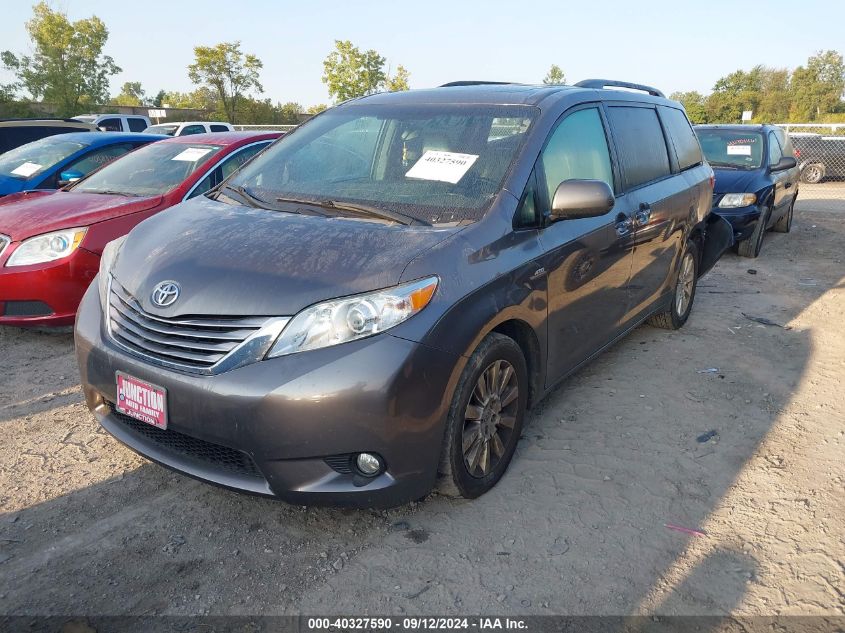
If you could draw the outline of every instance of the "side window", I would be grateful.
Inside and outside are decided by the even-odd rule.
[[[203,125],[189,125],[184,127],[178,135],[181,136],[205,133],[205,129]]]
[[[783,155],[791,157],[795,156],[795,150],[790,137],[784,133],[782,129],[776,127],[775,133],[780,143],[782,150]]]
[[[537,204],[536,174],[533,170],[526,186],[515,215],[514,222],[514,228],[525,228],[536,227],[540,225],[542,217]]]
[[[770,166],[777,164],[783,155],[781,149],[781,147],[774,133],[770,132],[768,137],[769,145],[768,149],[769,163]]]
[[[250,146],[228,157],[219,165],[212,170],[194,189],[188,198],[193,198],[205,193],[222,182],[238,169],[257,153],[264,149],[269,142]]]
[[[135,117],[128,117],[127,119],[130,131],[133,132],[143,132],[148,126],[147,122],[143,119]]]
[[[610,123],[614,133],[620,160],[624,171],[625,188],[629,189],[664,177],[670,174],[670,167],[665,139],[656,111],[652,108],[621,106],[612,106],[608,108]]]
[[[701,149],[697,138],[684,112],[674,108],[660,107],[660,114],[674,147],[680,170],[684,170],[702,163],[703,159]]]
[[[211,124],[210,127],[210,131],[213,132],[226,132],[230,131],[228,127],[223,125],[217,124]]]
[[[100,128],[105,131],[116,131],[118,132],[123,131],[121,119],[117,118],[107,118],[100,121],[97,125]]]
[[[119,157],[137,147],[130,143],[122,143],[96,149],[91,151],[62,169],[62,171],[76,171],[86,175],[105,164]]]
[[[571,179],[593,179],[605,181],[613,188],[613,175],[607,140],[601,117],[597,108],[587,108],[575,112],[567,116],[552,133],[539,159],[540,173],[544,180],[549,202],[553,197],[556,189],[561,182]]]

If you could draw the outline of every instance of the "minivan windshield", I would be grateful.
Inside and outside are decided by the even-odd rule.
[[[62,139],[60,135],[37,140],[8,151],[0,156],[0,175],[13,177],[18,179],[25,180],[38,175],[47,169],[64,160],[85,147],[82,143]]]
[[[134,196],[147,196],[164,194],[179,185],[219,151],[222,146],[206,144],[195,144],[161,141],[146,145],[108,164],[74,186],[70,189],[75,192],[90,193],[115,193]]]
[[[532,106],[426,105],[386,105],[361,103],[344,106],[324,112],[269,148],[236,175],[229,184],[274,207],[290,202],[311,200],[338,209],[346,205],[374,208],[433,224],[478,220],[499,190],[537,112]]]
[[[714,167],[720,167],[754,169],[758,168],[762,165],[763,155],[763,135],[758,132],[699,128],[696,131],[703,151],[708,162]]]

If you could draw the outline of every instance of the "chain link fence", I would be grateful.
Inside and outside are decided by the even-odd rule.
[[[845,211],[845,124],[779,124],[791,138],[800,171],[799,200],[803,202]]]

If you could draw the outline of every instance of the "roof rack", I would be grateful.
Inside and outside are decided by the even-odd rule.
[[[628,89],[642,91],[656,97],[666,98],[664,93],[656,88],[641,84],[616,80],[600,79],[586,79],[575,84],[575,86],[584,88],[601,89],[608,87],[626,88]]]
[[[456,81],[450,82],[443,84],[438,87],[457,87],[464,86],[487,85],[509,85],[514,82],[495,81],[473,80],[462,80],[460,81]]]

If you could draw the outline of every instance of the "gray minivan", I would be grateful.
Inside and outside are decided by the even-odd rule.
[[[528,409],[567,376],[645,320],[664,328],[681,328],[691,312],[697,280],[731,242],[730,228],[710,214],[714,178],[681,105],[649,87],[593,79],[571,87],[459,82],[435,89],[379,94],[352,100],[316,116],[264,151],[216,189],[154,216],[105,249],[99,276],[82,301],[76,325],[76,346],[86,401],[106,430],[134,450],[163,465],[215,484],[301,503],[389,506],[425,496],[432,488],[472,498],[494,487],[512,458]]]

